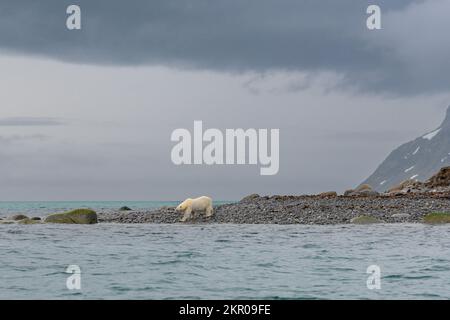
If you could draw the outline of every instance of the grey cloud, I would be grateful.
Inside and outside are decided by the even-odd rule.
[[[337,131],[329,132],[325,131],[314,138],[320,139],[324,139],[330,141],[345,141],[350,142],[373,143],[379,143],[383,144],[385,140],[388,141],[394,139],[398,141],[406,140],[411,137],[416,133],[414,130],[386,130],[385,129],[376,131],[375,130],[363,131],[362,130],[356,131]]]
[[[193,0],[115,1],[111,0],[77,1],[83,11],[82,31],[68,31],[65,27],[65,8],[74,1],[49,0],[41,1],[4,1],[0,5],[0,47],[3,51],[39,55],[76,63],[132,65],[151,64],[216,70],[230,72],[279,70],[300,71],[308,73],[327,71],[344,75],[341,84],[366,91],[406,94],[448,91],[450,80],[442,70],[448,71],[450,67],[446,35],[450,22],[443,14],[450,9],[449,1],[391,0],[377,0],[383,11],[383,31],[368,31],[365,25],[367,6],[375,2],[367,0],[325,0],[321,1],[279,0],[231,0],[223,1]],[[419,25],[415,24],[418,12],[422,12]]]
[[[65,124],[62,120],[54,118],[42,117],[13,117],[9,118],[0,118],[0,126],[55,126]]]
[[[45,135],[39,134],[33,134],[31,135],[6,135],[0,136],[0,145],[8,144],[17,142],[34,140],[43,141],[49,138]]]

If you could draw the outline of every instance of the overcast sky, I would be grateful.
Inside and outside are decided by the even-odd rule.
[[[450,100],[450,44],[448,40],[450,1],[438,0],[361,1],[257,0],[65,1],[57,0],[29,1],[0,1],[0,200],[174,200],[205,194],[218,199],[238,199],[250,193],[271,194],[298,194],[334,190],[340,191],[355,186],[371,174],[393,148],[439,126]],[[204,128],[280,128],[280,172],[274,176],[259,176],[259,166],[174,166],[170,160],[172,130],[179,128],[193,129],[193,120],[203,120]],[[66,7],[74,3],[80,5],[82,12],[82,31],[66,30]],[[369,4],[379,4],[382,10],[382,30],[369,31],[366,27],[366,9]]]

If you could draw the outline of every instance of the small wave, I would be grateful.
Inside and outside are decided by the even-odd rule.
[[[450,271],[450,267],[448,266],[438,265],[440,266],[432,266],[427,268],[421,269],[422,271],[429,272],[439,272]]]
[[[116,285],[111,285],[113,286],[109,286],[108,288],[114,291],[119,292],[128,292],[134,290],[132,289],[124,286]]]
[[[383,276],[383,279],[392,279],[396,280],[400,279],[415,280],[431,279],[434,278],[433,276],[429,275],[420,275],[414,276],[410,274],[404,274],[406,275],[399,274],[395,274],[393,275],[389,275]]]
[[[276,267],[274,263],[270,262],[266,262],[268,263],[259,263],[255,264],[256,267],[263,268],[269,268]]]
[[[401,226],[392,227],[387,235],[385,228],[374,229],[368,235],[352,228],[296,226],[282,228],[258,226],[205,226],[201,233],[198,227],[171,225],[139,225],[127,226],[126,232],[122,232],[122,226],[102,224],[94,228],[43,225],[38,228],[15,227],[2,229],[1,240],[2,261],[8,262],[0,266],[3,286],[12,297],[35,298],[97,298],[112,299],[117,298],[180,299],[184,298],[201,299],[209,298],[226,299],[230,298],[279,300],[367,298],[443,298],[450,289],[450,284],[443,280],[450,277],[449,250],[440,246],[439,250],[429,251],[419,244],[433,245],[425,234],[412,232],[423,227],[415,227],[410,231]],[[368,294],[365,285],[367,261],[373,258],[390,263],[382,268],[382,280],[388,290],[382,290],[383,295]],[[88,276],[85,288],[79,295],[65,290],[64,282],[68,275],[64,271],[71,262],[80,265],[83,274]],[[438,229],[435,236],[445,240],[448,235],[446,230]],[[367,243],[378,243],[367,250]],[[378,245],[381,238],[390,240]],[[7,229],[19,232],[6,233]],[[299,232],[292,238],[293,231]]]
[[[306,243],[308,244],[304,244],[300,247],[302,248],[307,249],[317,249],[321,247],[322,246],[316,245],[318,244]]]
[[[436,277],[429,275],[420,275],[416,276],[406,275],[408,276],[404,276],[403,279],[415,280],[432,279]]]
[[[182,260],[169,260],[167,261],[152,262],[149,264],[154,265],[172,265],[176,264],[181,263],[184,261]]]
[[[213,242],[220,243],[231,243],[232,241],[233,240],[223,239],[218,239]]]

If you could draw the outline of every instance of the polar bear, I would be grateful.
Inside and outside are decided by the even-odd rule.
[[[175,208],[176,212],[184,212],[184,216],[182,217],[181,222],[184,222],[192,217],[192,212],[205,211],[207,217],[212,217],[213,213],[212,199],[206,196],[202,196],[194,199],[189,198],[184,201]]]

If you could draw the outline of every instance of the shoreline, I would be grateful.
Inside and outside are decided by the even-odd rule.
[[[98,212],[98,222],[103,223],[127,223],[132,224],[141,223],[164,224],[221,224],[225,223],[232,224],[281,224],[326,225],[349,224],[394,223],[422,223],[424,217],[428,214],[438,212],[450,212],[450,192],[441,193],[415,193],[399,195],[355,196],[332,196],[312,195],[290,196],[261,196],[253,195],[245,198],[239,202],[214,206],[214,216],[206,218],[200,213],[196,214],[190,221],[180,222],[182,214],[175,212],[175,207],[162,207],[157,209],[130,211],[120,211],[116,210],[104,212]]]

